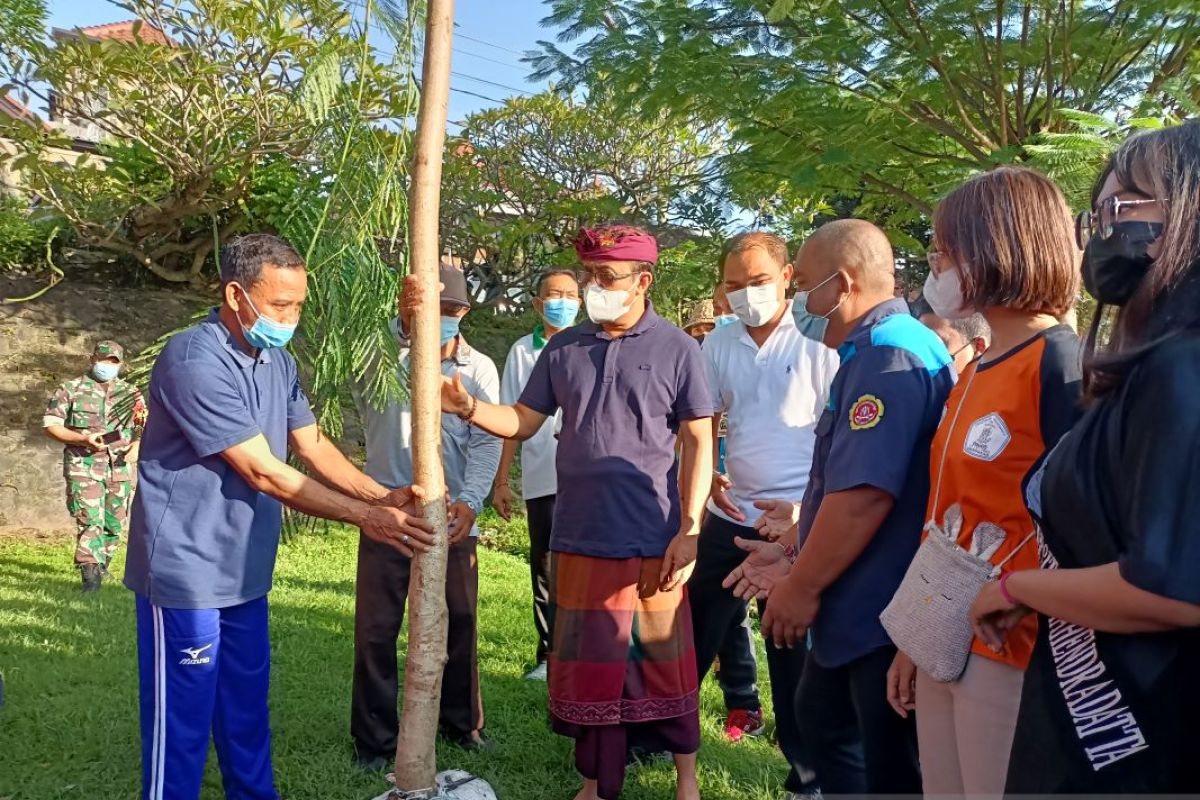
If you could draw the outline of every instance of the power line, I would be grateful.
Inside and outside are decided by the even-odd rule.
[[[474,81],[479,83],[496,87],[519,93],[528,96],[533,96],[532,92],[505,84],[453,71],[450,71],[451,76]]]
[[[464,73],[452,71],[451,76],[529,96],[533,96],[532,92],[517,87]],[[498,99],[472,91],[451,86],[451,91],[498,104],[504,104],[503,100]],[[460,50],[461,54],[471,55],[503,66],[516,67],[516,66],[480,55]],[[373,27],[379,32],[389,36],[391,32],[378,23],[372,20],[367,20],[368,27]],[[366,6],[364,0],[344,0],[348,6],[355,7],[365,10]],[[383,48],[375,48],[381,56],[396,58],[396,51]],[[413,57],[419,61],[423,56],[420,52],[416,52]],[[462,38],[472,38],[463,36]]]
[[[458,38],[477,43],[524,58],[526,53],[493,43],[486,40],[470,36],[459,31],[459,27],[456,23],[453,35]],[[512,68],[523,69],[521,65],[495,59],[458,48],[459,53],[500,65]],[[343,0],[347,5],[365,11],[367,7],[365,0]],[[373,19],[367,22],[370,27],[374,27],[377,31],[391,35],[389,31],[378,22]]]
[[[526,53],[515,50],[461,33],[456,30],[454,35],[465,40],[474,42],[497,49],[498,50],[524,57]]]
[[[450,90],[457,93],[474,97],[480,99],[499,104],[503,104],[505,101],[494,98],[467,90],[451,86]]]
[[[513,69],[518,69],[525,70],[526,66],[503,61],[462,49],[455,50],[457,55],[463,55],[472,57],[495,64]]]

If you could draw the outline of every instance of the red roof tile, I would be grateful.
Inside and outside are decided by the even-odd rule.
[[[137,33],[137,37],[141,42],[168,45],[174,46],[175,42],[167,36],[158,28],[148,22],[140,20],[129,20],[120,22],[80,28],[76,29],[82,34],[97,39],[114,39],[130,43],[135,40],[134,27],[141,23]]]
[[[12,117],[29,121],[34,119],[33,113],[25,106],[15,99],[8,95],[4,95],[0,97],[0,110]]]

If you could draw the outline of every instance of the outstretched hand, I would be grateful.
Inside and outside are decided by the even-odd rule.
[[[774,542],[789,536],[796,528],[799,518],[800,504],[787,500],[771,499],[754,501],[755,507],[764,512],[755,522],[754,527],[760,536],[769,541]]]
[[[779,580],[783,579],[788,574],[791,565],[786,556],[785,549],[778,543],[760,540],[752,540],[735,537],[734,542],[736,546],[749,554],[742,563],[727,576],[722,583],[723,588],[731,589],[735,597],[746,600],[766,598]]]
[[[471,396],[464,386],[460,373],[456,373],[452,376],[442,376],[441,393],[442,412],[461,416],[468,413],[471,409],[472,400]]]

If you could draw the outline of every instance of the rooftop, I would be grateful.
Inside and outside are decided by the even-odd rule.
[[[135,19],[100,25],[70,29],[55,29],[55,35],[82,35],[96,39],[111,39],[131,43],[136,40],[146,43],[174,46],[176,43],[161,30],[152,24],[141,19]]]

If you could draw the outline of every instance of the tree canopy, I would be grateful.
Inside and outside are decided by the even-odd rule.
[[[530,97],[509,99],[503,106],[468,115],[461,132],[447,141],[442,208],[443,247],[461,260],[485,291],[490,304],[530,291],[534,282],[547,268],[573,263],[572,241],[580,226],[618,220],[649,227],[671,244],[719,229],[723,218],[715,173],[718,139],[711,130],[663,115],[642,121],[602,102],[579,103],[559,92],[549,91]]]
[[[562,42],[579,41],[571,55],[548,41],[534,61],[540,76],[558,75],[567,84],[654,116],[667,112],[727,125],[735,148],[723,162],[725,176],[743,206],[757,209],[764,198],[779,197],[782,205],[815,208],[830,197],[862,198],[856,213],[881,220],[896,234],[904,223],[928,215],[937,199],[968,175],[1002,164],[1023,162],[1043,134],[1067,131],[1064,108],[1113,119],[1175,106],[1180,98],[1200,99],[1196,73],[1200,9],[1174,0],[1068,0],[1064,2],[1013,2],[1006,0],[731,0],[552,0],[547,25],[560,28]]]
[[[215,243],[246,227],[252,215],[256,181],[263,178],[268,193],[280,179],[295,183],[313,172],[316,153],[340,121],[331,119],[341,98],[353,97],[363,120],[403,117],[408,96],[403,77],[373,58],[360,58],[359,34],[344,6],[336,0],[269,0],[246,4],[235,0],[132,0],[116,4],[138,19],[132,41],[97,38],[77,31],[58,34],[53,40],[30,34],[27,20],[9,38],[10,85],[53,106],[62,125],[48,126],[9,123],[0,132],[16,145],[11,165],[21,171],[28,191],[57,210],[73,225],[83,245],[129,259],[169,281],[199,277]],[[80,128],[100,134],[96,155],[69,160],[47,157],[48,149],[71,150]],[[171,38],[168,44],[147,33],[154,27]]]

